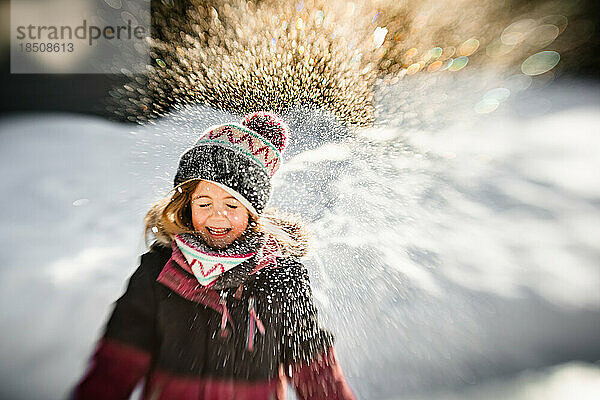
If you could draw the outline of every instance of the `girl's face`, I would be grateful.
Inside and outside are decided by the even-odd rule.
[[[213,183],[205,181],[200,181],[191,196],[191,203],[192,223],[194,228],[210,246],[218,248],[225,247],[240,237],[246,229],[248,225],[249,214],[247,208],[243,205],[229,193]]]

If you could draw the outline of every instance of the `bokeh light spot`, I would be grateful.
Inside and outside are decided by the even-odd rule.
[[[440,71],[446,70],[450,67],[451,67],[454,61],[455,60],[451,58],[446,60],[445,60],[442,65],[440,69]]]
[[[121,9],[122,7],[122,0],[104,0],[104,2],[112,8],[115,9]]]
[[[566,16],[562,15],[549,15],[540,19],[539,24],[542,25],[549,24],[554,25],[559,28],[559,34],[563,32],[567,28],[568,22],[568,20]]]
[[[456,48],[453,46],[449,46],[445,48],[444,49],[442,56],[443,59],[447,59],[453,57],[456,52]]]
[[[536,27],[537,24],[535,20],[531,19],[523,19],[515,22],[506,27],[502,33],[501,38],[502,43],[506,45],[515,45],[519,43],[524,39],[526,34]]]
[[[491,113],[497,109],[500,103],[496,100],[492,99],[483,99],[474,106],[474,110],[476,113],[483,114]]]
[[[448,67],[448,71],[454,72],[458,71],[462,69],[468,64],[469,58],[465,56],[461,56],[454,59],[453,64]]]
[[[544,47],[551,43],[557,38],[560,33],[560,30],[557,26],[549,24],[545,24],[537,27],[530,32],[527,36],[525,40],[528,44],[539,47]]]
[[[122,13],[121,11],[121,18],[123,22],[128,24],[130,22],[132,26],[138,25],[139,23],[136,17],[131,13],[127,11],[123,11]]]
[[[426,60],[436,59],[440,57],[442,55],[443,51],[444,50],[440,47],[434,47],[428,51],[425,57]]]
[[[533,76],[542,74],[549,71],[553,68],[559,63],[560,59],[560,54],[555,51],[543,51],[533,55],[529,57],[522,63],[521,68],[522,72],[527,75]]]
[[[522,74],[516,74],[509,77],[504,80],[504,86],[510,90],[511,92],[515,93],[523,91],[527,89],[531,86],[532,82],[532,78],[530,76]]]
[[[427,69],[428,72],[435,72],[441,69],[443,64],[443,62],[438,60],[429,65]]]
[[[421,64],[419,63],[413,63],[415,64],[411,64],[407,69],[406,74],[408,75],[412,75],[418,72],[421,68]]]
[[[495,101],[499,103],[506,101],[509,97],[511,93],[509,89],[502,87],[498,87],[500,88],[495,88],[490,90],[484,94],[483,99],[483,100],[490,101]]]
[[[425,26],[426,25],[429,18],[429,14],[426,12],[421,12],[417,14],[413,20],[413,29],[417,30]]]
[[[458,55],[461,56],[469,56],[473,54],[479,48],[480,42],[475,38],[470,38],[460,45],[458,49]]]
[[[406,59],[410,59],[417,55],[418,54],[418,50],[414,47],[409,49],[405,52],[404,56]]]
[[[500,39],[495,39],[491,42],[490,42],[486,48],[486,54],[491,57],[496,58],[494,57],[499,57],[507,54],[512,51],[515,45],[507,45],[503,43]]]

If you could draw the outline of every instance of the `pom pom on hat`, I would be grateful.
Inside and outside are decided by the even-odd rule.
[[[289,133],[289,127],[283,120],[272,113],[264,111],[258,111],[245,116],[241,124],[265,138],[281,152],[284,150],[287,144]]]

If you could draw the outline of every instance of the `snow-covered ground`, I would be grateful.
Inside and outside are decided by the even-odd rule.
[[[536,399],[600,398],[600,275],[600,135],[600,93],[596,84],[572,83],[525,90],[516,79],[476,85],[415,77],[379,91],[377,127],[345,133],[326,113],[297,110],[287,116],[295,135],[276,179],[271,204],[306,217],[314,234],[314,258],[307,260],[322,321],[336,333],[336,347],[350,383],[360,399]],[[56,114],[15,116],[0,121],[1,208],[0,321],[0,399],[55,399],[64,397],[83,370],[112,303],[120,294],[144,247],[142,232],[143,215],[151,203],[170,188],[178,157],[207,126],[232,119],[223,113],[195,107],[141,129],[89,117]]]

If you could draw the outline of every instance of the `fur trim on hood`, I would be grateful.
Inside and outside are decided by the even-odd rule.
[[[303,257],[308,255],[310,251],[309,235],[306,228],[306,223],[294,215],[282,212],[274,208],[268,208],[258,218],[256,229],[271,235],[276,239],[283,252],[286,256]],[[156,240],[156,244],[166,247],[170,247],[173,239],[173,234],[169,232],[163,224],[159,213],[152,210],[147,215],[147,224],[152,227],[152,233]]]
[[[258,225],[258,229],[273,236],[278,242],[283,251],[286,255],[298,257],[303,257],[308,255],[310,251],[310,236],[306,227],[306,223],[296,216],[271,208],[266,210],[259,218]]]

